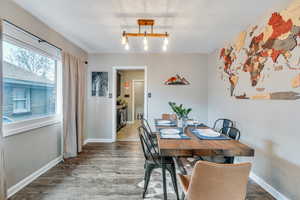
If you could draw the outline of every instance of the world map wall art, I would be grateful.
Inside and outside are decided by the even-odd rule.
[[[282,11],[273,13],[260,25],[251,26],[247,30],[240,33],[234,43],[220,50],[219,59],[219,70],[221,79],[226,83],[228,91],[233,98],[240,99],[260,99],[283,100],[295,100],[300,99],[300,1],[296,0],[289,7]]]

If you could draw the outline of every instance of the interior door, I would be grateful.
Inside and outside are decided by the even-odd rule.
[[[134,84],[134,120],[136,120],[138,115],[143,115],[144,113],[144,81],[135,81]]]

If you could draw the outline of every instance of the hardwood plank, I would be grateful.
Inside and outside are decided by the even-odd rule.
[[[99,143],[90,143],[83,148],[83,151],[77,158],[69,159],[53,168],[37,179],[14,196],[9,199],[11,200],[99,200],[117,200],[121,199],[138,200],[142,200],[142,188],[136,186],[143,180],[144,174],[144,159],[138,142],[118,142],[113,144]],[[248,184],[247,195],[247,200],[276,200],[254,182],[251,179]],[[153,199],[162,199],[162,194],[153,195]],[[175,195],[169,194],[169,200],[176,200]],[[154,174],[155,177],[151,178],[150,183],[153,183],[158,174]],[[161,188],[161,182],[158,181]]]

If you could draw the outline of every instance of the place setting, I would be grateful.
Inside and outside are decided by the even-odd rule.
[[[191,138],[184,133],[182,128],[163,128],[159,130],[160,134],[160,138],[163,139],[189,139]]]
[[[228,140],[232,139],[225,135],[215,131],[215,130],[208,128],[202,128],[204,127],[199,128],[195,127],[191,127],[190,130],[195,136],[202,140]]]

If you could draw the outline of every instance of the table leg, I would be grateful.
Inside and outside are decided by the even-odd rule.
[[[161,156],[162,168],[162,174],[163,182],[163,186],[164,200],[167,200],[167,190],[166,175],[166,166],[164,158],[164,156]]]

